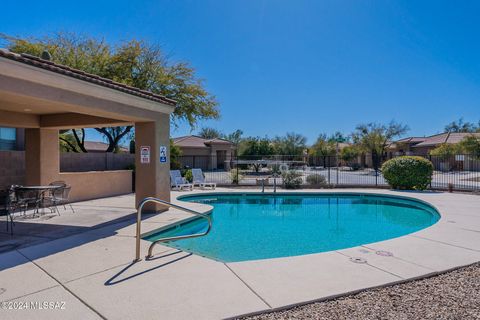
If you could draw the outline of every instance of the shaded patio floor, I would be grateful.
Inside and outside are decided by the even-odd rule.
[[[6,222],[3,218],[0,222],[0,253],[46,242],[80,233],[102,228],[111,225],[126,225],[134,223],[136,218],[135,213],[134,194],[121,196],[73,203],[74,213],[68,205],[65,210],[60,206],[60,215],[52,213],[47,208],[44,214],[37,214],[33,217],[33,210],[27,211],[26,216],[22,213],[16,213],[14,221],[15,223],[13,236],[6,229]]]

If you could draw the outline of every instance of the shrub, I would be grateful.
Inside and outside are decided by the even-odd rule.
[[[303,181],[301,177],[301,174],[297,172],[294,170],[290,170],[286,171],[283,171],[282,174],[283,183],[285,188],[288,189],[299,189]]]
[[[270,168],[271,174],[275,175],[279,175],[281,172],[280,168],[281,166],[280,164],[276,163],[272,164],[271,163]]]
[[[327,184],[326,178],[323,175],[319,174],[311,174],[306,177],[306,179],[307,183],[311,185],[320,186],[326,186]]]
[[[184,177],[187,181],[187,182],[192,183],[193,181],[193,174],[191,169],[186,169],[188,170],[185,170],[183,175]]]
[[[424,158],[415,156],[403,156],[391,159],[385,162],[382,167],[382,172],[385,179],[393,189],[419,190],[425,190],[431,182],[434,167],[430,161]]]
[[[230,178],[233,184],[238,184],[243,178],[244,177],[240,174],[240,170],[237,168],[230,170]]]
[[[450,144],[444,143],[429,152],[430,155],[438,157],[443,160],[447,160],[452,158],[453,157],[457,154],[461,153],[461,149],[458,145],[454,144]]]

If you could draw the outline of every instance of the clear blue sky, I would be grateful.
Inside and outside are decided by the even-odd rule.
[[[229,132],[239,128],[247,135],[273,136],[292,131],[304,134],[311,144],[320,132],[332,133],[339,130],[349,134],[359,122],[387,122],[394,119],[410,126],[409,135],[427,135],[439,132],[448,122],[462,117],[467,121],[479,121],[480,114],[480,1],[299,1],[262,0],[242,1],[178,1],[40,1],[2,2],[0,32],[18,36],[41,36],[57,31],[73,31],[104,38],[111,43],[132,38],[143,39],[161,44],[174,60],[186,60],[196,67],[199,76],[205,79],[207,87],[219,99],[222,116],[220,120],[200,124]],[[182,124],[172,135],[188,134],[190,129]]]

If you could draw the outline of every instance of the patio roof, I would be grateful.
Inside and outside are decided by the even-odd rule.
[[[33,128],[38,127],[63,129],[102,126],[114,126],[130,124],[137,122],[157,120],[163,114],[169,114],[174,111],[175,101],[154,93],[128,86],[123,84],[30,55],[13,53],[0,48],[0,114],[0,126],[7,126]]]
[[[176,104],[175,100],[167,98],[161,95],[153,93],[149,91],[143,90],[117,82],[107,78],[84,72],[80,70],[71,68],[67,66],[58,64],[51,61],[45,60],[35,56],[23,53],[21,54],[14,53],[0,48],[0,56],[9,59],[54,72],[71,77],[93,83],[133,95],[174,106]]]
[[[153,196],[168,200],[170,197],[168,156],[164,157],[159,156],[161,150],[168,149],[170,125],[170,114],[174,111],[175,101],[154,93],[145,91],[29,55],[0,50],[0,126],[25,128],[25,185],[44,185],[54,181],[61,180],[72,186],[72,198],[77,200],[103,197],[132,191],[132,176],[130,171],[102,171],[86,173],[70,173],[60,172],[58,134],[60,129],[135,125],[136,142],[138,146],[148,146],[151,151],[149,164],[141,163],[139,153],[135,155],[136,167],[136,199],[138,203],[144,198]],[[164,210],[159,206],[151,206],[147,210]]]

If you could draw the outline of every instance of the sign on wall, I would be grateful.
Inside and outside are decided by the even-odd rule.
[[[141,146],[140,149],[140,160],[141,164],[149,164],[150,162],[150,146]]]
[[[159,152],[160,158],[160,162],[162,163],[166,163],[167,161],[167,147],[165,146],[160,146],[160,154]]]

